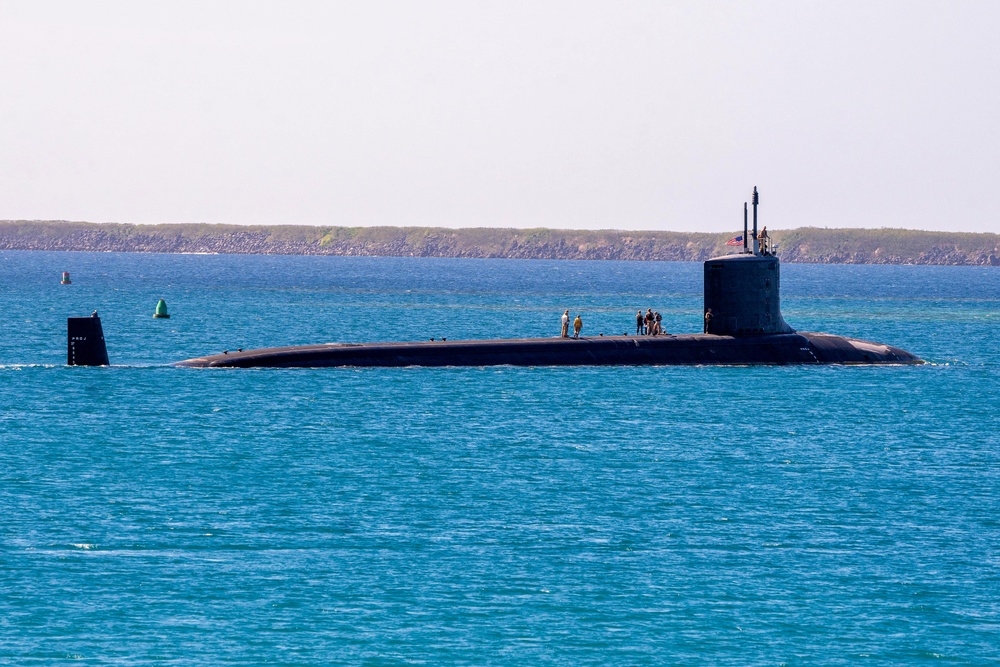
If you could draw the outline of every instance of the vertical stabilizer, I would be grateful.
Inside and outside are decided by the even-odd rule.
[[[74,317],[68,318],[67,363],[72,366],[108,366],[109,362],[101,321],[96,312],[91,317]]]

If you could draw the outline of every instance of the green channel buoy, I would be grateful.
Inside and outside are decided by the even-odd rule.
[[[167,308],[165,300],[161,299],[157,303],[153,317],[156,318],[163,318],[167,319],[171,317],[170,316],[167,311]]]
[[[65,285],[72,284],[69,272],[63,272],[62,275],[61,284]]]

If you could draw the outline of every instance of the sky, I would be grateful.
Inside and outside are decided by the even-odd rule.
[[[578,0],[284,2],[0,1],[0,219],[55,219],[99,222],[429,226],[657,230],[724,232],[741,230],[743,202],[759,187],[761,221],[771,229],[817,226],[1000,232],[995,198],[1000,172],[1000,2],[981,0],[823,2]]]

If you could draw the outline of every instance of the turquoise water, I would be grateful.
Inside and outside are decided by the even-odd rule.
[[[669,331],[696,331],[701,313],[699,264],[0,252],[0,306],[5,314],[0,357],[0,663],[21,665],[418,664],[508,665],[577,664],[997,664],[1000,651],[1000,352],[1000,271],[989,268],[783,265],[783,311],[791,326],[898,344],[933,363],[918,367],[301,369],[285,370],[174,369],[165,363],[225,349],[315,342],[555,335],[562,309],[582,312],[586,333],[620,333],[634,328],[635,309],[658,308]],[[65,368],[65,318],[99,309],[113,368]],[[171,320],[152,319],[157,298],[167,299]],[[74,285],[59,286],[60,272],[71,271]]]

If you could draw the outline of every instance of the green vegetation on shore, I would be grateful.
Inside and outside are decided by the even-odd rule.
[[[729,234],[640,231],[471,228],[461,229],[411,227],[322,227],[285,225],[251,226],[194,224],[143,225],[49,221],[0,221],[0,249],[190,253],[280,254],[558,259],[583,259],[700,261],[737,250],[726,246]],[[935,232],[891,229],[836,229],[800,228],[769,233],[779,246],[779,254],[786,262],[969,265],[1000,265],[1000,234]]]

